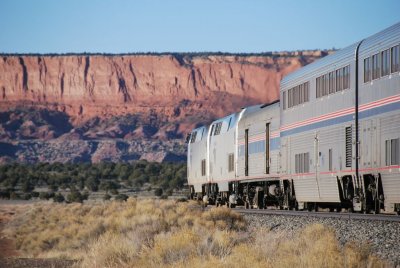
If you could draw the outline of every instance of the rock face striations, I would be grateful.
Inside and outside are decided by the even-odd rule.
[[[209,122],[214,118],[226,115],[248,105],[276,100],[279,96],[279,82],[284,75],[326,54],[320,51],[248,55],[173,54],[157,55],[58,55],[42,56],[2,55],[0,59],[0,155],[3,161],[17,160],[30,162],[39,161],[125,161],[142,158],[159,161],[184,159],[183,136],[196,125]]]

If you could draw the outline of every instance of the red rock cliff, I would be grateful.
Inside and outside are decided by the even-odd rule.
[[[279,81],[283,76],[320,56],[319,51],[306,56],[287,55],[255,56],[185,56],[163,55],[157,56],[145,55],[105,56],[3,56],[0,62],[0,102],[2,110],[21,104],[27,105],[42,106],[63,111],[76,118],[88,118],[98,115],[103,116],[139,112],[150,108],[159,109],[167,115],[177,115],[176,108],[181,101],[200,104],[202,109],[210,111],[216,116],[221,116],[249,104],[273,101],[278,98]],[[214,110],[207,110],[213,106]]]
[[[326,54],[315,50],[311,52],[266,54],[253,56],[193,55],[186,54],[109,56],[105,55],[37,56],[0,56],[0,163],[10,161],[33,162],[128,161],[142,158],[159,161],[179,161],[185,158],[184,135],[197,125],[207,123],[213,119],[237,111],[242,107],[254,104],[270,102],[279,98],[279,83],[282,76]]]

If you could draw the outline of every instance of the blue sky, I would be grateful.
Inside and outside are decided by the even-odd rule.
[[[400,21],[400,0],[321,0],[317,1],[305,0],[277,0],[273,1],[243,0],[204,0],[200,1],[182,0],[139,1],[117,0],[0,0],[0,53],[49,53],[88,52],[97,53],[162,52],[191,52],[218,51],[236,53],[254,53],[258,52],[309,49],[342,48]]]

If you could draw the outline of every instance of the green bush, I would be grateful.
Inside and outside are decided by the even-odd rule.
[[[15,200],[20,199],[20,196],[15,192],[11,192],[10,194],[10,198],[11,200]]]
[[[168,194],[168,190],[177,189],[182,188],[187,180],[186,175],[186,165],[182,163],[161,163],[142,161],[143,160],[130,163],[46,163],[28,164],[16,163],[0,165],[0,190],[7,189],[19,188],[26,193],[31,193],[35,187],[40,187],[47,186],[50,192],[56,192],[60,189],[66,190],[69,189],[79,191],[86,189],[91,192],[95,192],[101,189],[105,191],[109,191],[116,196],[122,184],[127,186],[141,188],[144,184],[151,183],[147,190],[152,191],[152,189],[161,188]],[[52,196],[48,197],[39,194],[38,198],[45,199],[52,198]],[[7,199],[8,195],[1,197]],[[33,197],[38,196],[35,193]]]
[[[54,195],[53,200],[54,202],[63,203],[65,200],[64,196],[60,193],[58,193]]]
[[[117,189],[111,189],[110,192],[112,195],[118,195],[119,193]]]
[[[126,201],[128,198],[128,196],[124,194],[118,194],[115,198],[115,200],[122,201]]]
[[[82,194],[78,191],[73,191],[67,195],[67,202],[71,203],[73,202],[82,203],[84,199]]]
[[[158,188],[154,190],[154,195],[157,196],[162,196],[163,192],[164,191],[160,188]]]

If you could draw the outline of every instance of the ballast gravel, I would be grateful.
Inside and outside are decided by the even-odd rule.
[[[376,255],[392,264],[395,267],[400,267],[400,222],[376,221],[372,221],[353,219],[327,218],[320,218],[309,216],[265,215],[261,214],[245,214],[244,217],[248,222],[250,227],[267,227],[274,231],[285,231],[289,236],[294,236],[308,225],[318,223],[325,225],[334,229],[341,246],[351,241],[358,242],[365,244],[369,244],[371,248],[371,253]]]

